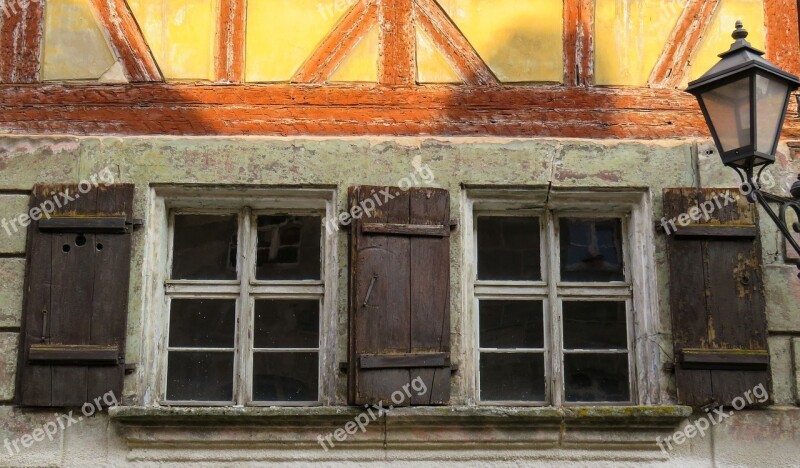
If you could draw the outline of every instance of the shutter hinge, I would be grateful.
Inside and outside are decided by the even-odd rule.
[[[654,228],[657,233],[665,233],[665,230],[663,224],[662,225],[661,221],[654,221]]]
[[[124,366],[124,374],[127,375],[133,374],[135,372],[137,368],[137,364],[135,363],[125,363]],[[124,364],[124,360],[123,358],[123,362]]]
[[[450,222],[450,227],[451,231],[455,230],[458,228],[459,224],[459,220],[457,219],[451,219]]]
[[[347,362],[340,362],[339,365],[339,372],[346,374],[348,373],[349,365],[349,363]]]
[[[131,221],[126,221],[125,225],[131,225],[134,230],[140,228],[144,226],[144,221],[140,218],[135,218]]]

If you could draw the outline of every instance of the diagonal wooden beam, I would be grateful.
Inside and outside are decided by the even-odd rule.
[[[595,12],[595,0],[564,0],[563,46],[564,50],[564,83],[568,86],[592,86],[594,77],[594,43],[593,28]]]
[[[379,12],[381,60],[379,70],[379,83],[394,85],[408,85],[416,82],[416,39],[413,21],[413,0],[379,0]]]
[[[366,34],[372,26],[376,25],[378,21],[378,8],[375,0],[358,0],[354,6],[326,37],[321,44],[299,69],[291,81],[299,83],[321,83],[329,79],[350,52]]]
[[[220,0],[220,12],[218,20],[218,32],[217,37],[218,41],[215,71],[217,81],[233,83],[241,83],[244,79],[245,45],[245,31],[247,0]]]
[[[112,45],[124,69],[126,75],[131,82],[141,82],[162,81],[162,76],[140,29],[136,21],[124,0],[91,0],[100,20],[101,25],[106,31]]]
[[[670,36],[650,76],[648,83],[651,87],[658,87],[673,88],[679,86],[686,75],[688,63],[720,4],[720,0],[689,0]]]
[[[435,0],[414,0],[414,17],[418,26],[422,27],[436,45],[447,57],[466,84],[475,85],[494,85],[500,83],[496,77],[459,29]]]
[[[7,83],[31,83],[39,81],[40,63],[40,56],[42,44],[42,32],[44,20],[44,6],[42,0],[29,0],[25,1],[13,0],[0,0],[0,10],[3,14],[0,18],[0,82]]]

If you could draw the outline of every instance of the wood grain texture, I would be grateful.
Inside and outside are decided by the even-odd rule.
[[[378,0],[380,5],[379,13],[380,39],[379,82],[388,85],[408,85],[416,82],[416,37],[412,12],[413,0]]]
[[[767,37],[766,51],[768,59],[781,68],[796,75],[800,75],[800,8],[798,0],[765,0],[765,18]]]
[[[361,223],[440,225],[449,221],[449,193],[441,189],[412,189],[405,191],[396,187],[379,187],[361,186],[350,189],[350,201],[355,205],[380,197],[376,209],[361,219],[355,220],[351,233],[349,343],[350,403],[355,404],[376,404],[381,401],[401,406],[424,404],[448,404],[450,395],[450,365],[444,359],[450,353],[449,274],[449,237],[362,234]],[[389,400],[393,394],[419,376],[429,391],[422,395],[415,393],[399,402]],[[392,198],[384,201],[383,195],[387,190]]]
[[[244,80],[245,47],[245,36],[247,0],[220,0],[220,12],[218,17],[217,50],[215,69],[216,80],[222,82],[239,83]]]
[[[6,1],[0,9],[2,16],[0,20],[0,83],[33,83],[39,81],[40,67],[40,58],[42,43],[42,34],[44,19],[44,1]]]
[[[124,373],[124,353],[126,332],[131,240],[130,233],[120,234],[57,232],[41,232],[35,222],[30,225],[25,306],[23,319],[18,378],[18,404],[25,406],[78,406],[110,391],[120,398]],[[74,197],[53,212],[62,215],[119,215],[132,222],[133,184],[94,187],[81,193],[76,185],[38,185],[34,187],[30,207],[37,207],[57,194],[65,193]],[[81,362],[74,357],[55,363],[43,363],[29,360],[42,352],[33,345],[56,345],[55,348],[79,350],[116,349],[117,360],[111,365],[106,362]]]
[[[594,0],[564,0],[564,27],[563,35],[564,51],[564,83],[568,86],[592,86],[594,79],[594,35],[593,31],[595,10]]]
[[[768,364],[766,313],[761,272],[761,253],[758,239],[745,237],[683,237],[669,236],[668,241],[668,254],[670,270],[670,301],[676,370],[676,384],[680,403],[695,406],[710,404],[729,405],[731,401],[759,384],[770,386],[769,370],[761,359],[761,367],[755,366],[740,354],[765,356]],[[664,189],[664,211],[667,219],[675,218],[708,201],[713,201],[722,189]],[[711,219],[697,225],[702,226],[716,225],[741,227],[757,225],[753,206],[741,197],[738,201],[716,208]],[[727,362],[724,367],[707,356],[714,356],[718,362],[720,354],[726,356]],[[686,360],[685,353],[701,355],[702,359]]]
[[[698,46],[703,35],[720,3],[720,0],[689,0],[670,36],[648,80],[650,86],[672,88],[679,86],[685,77],[688,69],[688,64],[692,54]]]
[[[157,65],[136,21],[124,0],[90,0],[98,15],[101,26],[105,29],[111,44],[124,69],[126,76],[130,82],[139,82],[162,81],[162,77]]]
[[[376,0],[359,0],[334,28],[314,52],[299,69],[291,81],[298,83],[321,83],[327,81],[340,65],[351,51],[373,26],[377,25],[378,19],[378,8]]]
[[[7,133],[158,135],[476,135],[654,139],[709,137],[703,117],[693,97],[679,90],[612,87],[593,88],[552,86],[510,86],[479,88],[451,85],[401,87],[373,85],[337,85],[315,86],[279,85],[226,85],[154,84],[133,85],[75,86],[51,85],[21,86],[0,86],[0,130]],[[800,139],[800,119],[797,113],[797,102],[792,100],[783,136],[787,139]]]
[[[448,59],[464,82],[470,85],[497,85],[499,81],[467,39],[435,0],[414,0],[414,16],[416,25],[424,30],[438,48]]]

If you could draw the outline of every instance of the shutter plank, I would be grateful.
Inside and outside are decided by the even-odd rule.
[[[358,236],[356,268],[357,273],[355,298],[356,344],[355,354],[376,354],[407,353],[409,349],[409,299],[408,238],[393,236]],[[408,382],[409,369],[383,369],[379,370],[365,369],[357,372],[356,397],[358,404],[377,403]],[[364,216],[360,222],[379,223],[408,223],[408,194],[402,193],[398,197],[378,208],[369,216]],[[371,198],[386,187],[364,187],[358,190],[358,202]]]
[[[443,238],[417,237],[411,239],[410,251],[411,285],[411,352],[448,352],[450,347],[449,282],[449,241]],[[449,222],[449,195],[446,191],[430,189],[421,189],[410,192],[410,223],[418,225],[434,225],[447,226]],[[418,375],[424,382],[428,390],[426,394],[420,395],[412,391],[411,404],[446,404],[450,398],[450,365],[437,368],[410,368],[410,377],[413,381]]]
[[[90,245],[93,239],[92,234],[84,234],[85,244],[79,247],[76,243],[80,233],[55,233],[52,237],[53,267],[51,309],[51,334],[49,342],[55,344],[89,345],[92,324],[91,305],[94,301],[95,263]],[[52,381],[54,400],[65,406],[79,406],[87,400],[87,365],[77,365],[73,366],[52,366]],[[66,185],[56,187],[56,192],[67,191],[76,199],[69,202],[59,214],[82,215],[94,215],[97,211],[97,190],[90,190],[84,194],[79,193],[75,185]],[[64,252],[64,246],[68,246],[70,251]]]
[[[27,366],[29,350],[25,343],[45,343],[42,337],[45,332],[45,327],[50,328],[52,260],[52,243],[50,237],[35,234],[36,223],[32,223],[28,229],[26,250],[27,266],[24,292],[25,296],[25,312],[23,316],[23,335],[20,341],[17,378],[17,399],[20,404],[26,406],[50,406],[52,401],[52,372],[49,366]],[[49,190],[45,191],[42,187],[34,187],[30,202],[30,207],[39,206],[49,195]],[[42,314],[43,309],[49,311],[46,316]]]
[[[128,289],[130,274],[131,236],[102,233],[92,234],[94,242],[91,247],[95,259],[96,273],[94,280],[94,298],[91,311],[91,326],[90,343],[94,345],[116,346],[124,359],[127,322],[128,294],[120,294],[119,288],[106,288],[108,278],[113,278],[120,288]],[[109,215],[117,215],[132,223],[133,201],[134,189],[133,185],[113,187],[99,187],[100,195],[97,201],[97,212]],[[124,376],[124,360],[120,360],[115,367],[89,367],[87,371],[87,398],[94,399],[103,395],[111,389],[122,389]],[[121,395],[117,393],[116,398],[121,400]],[[102,244],[102,249],[98,249],[98,244]]]

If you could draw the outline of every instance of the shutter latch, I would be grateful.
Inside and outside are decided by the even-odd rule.
[[[370,297],[375,283],[378,277],[378,275],[373,275],[364,300],[362,307],[366,307],[368,303]]]

